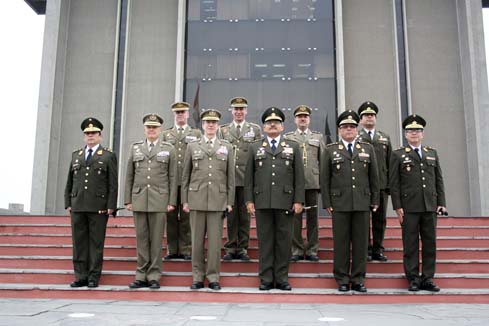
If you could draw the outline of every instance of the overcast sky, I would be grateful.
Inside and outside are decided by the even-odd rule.
[[[0,0],[0,39],[2,43],[0,54],[0,136],[1,155],[0,164],[0,208],[7,208],[9,203],[20,203],[25,205],[25,210],[29,211],[30,203],[37,111],[44,25],[44,15],[38,16],[23,0]],[[489,9],[484,9],[484,24],[486,47],[486,59],[489,63],[489,51],[487,47],[489,43]]]

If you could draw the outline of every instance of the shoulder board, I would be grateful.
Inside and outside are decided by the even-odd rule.
[[[170,131],[175,127],[173,126],[170,127],[163,130],[162,131],[162,132],[166,132]]]
[[[287,136],[295,134],[294,133],[294,131],[290,131],[292,132],[288,132],[283,135],[286,136]]]
[[[161,141],[161,144],[159,145],[165,145],[173,147],[174,146],[170,143],[165,141]]]
[[[189,141],[189,143],[193,143],[198,142],[202,139],[199,138],[195,138],[197,139],[193,139]]]
[[[322,136],[322,133],[317,131],[311,131],[312,134],[317,134]]]
[[[248,122],[249,124],[250,125],[254,127],[260,128],[260,125],[257,124],[252,122]]]
[[[78,149],[77,149],[73,151],[73,153],[77,153],[84,150],[83,147]]]
[[[327,144],[326,147],[330,147],[341,144],[338,142],[332,142],[334,143]]]
[[[113,152],[111,148],[103,147],[104,150],[109,152]]]
[[[436,152],[436,149],[430,146],[422,146],[425,147],[427,149],[431,150],[435,150]]]
[[[289,142],[300,143],[298,141],[292,138],[285,138],[284,136],[284,140],[291,141]]]
[[[141,141],[134,142],[133,145],[142,144],[144,144],[144,140],[139,140]]]
[[[231,145],[231,144],[228,140],[224,139],[220,139],[219,138],[220,142]]]
[[[402,146],[400,147],[394,150],[397,151],[404,151],[405,147],[406,146]]]
[[[259,139],[253,140],[252,143],[262,142],[265,141],[266,137],[263,136]]]
[[[220,126],[220,129],[228,127],[232,124],[230,123],[226,123],[228,124],[224,124]]]
[[[371,145],[371,144],[367,142],[362,140],[361,138],[357,138],[357,142],[361,144],[367,145]]]

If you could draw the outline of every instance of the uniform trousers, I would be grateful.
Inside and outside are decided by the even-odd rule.
[[[101,274],[103,262],[103,255],[104,245],[108,216],[104,214],[99,214],[95,212],[72,212],[71,213],[72,241],[73,243],[73,263],[75,276],[77,280],[89,280],[98,282]]]
[[[333,211],[333,232],[334,254],[333,272],[336,280],[339,285],[352,283],[359,284],[364,282],[366,271],[368,248],[368,239],[369,221],[370,215],[369,211],[361,211],[345,212]],[[350,262],[350,243],[351,245],[351,265]]]
[[[136,280],[145,281],[159,281],[161,276],[162,266],[162,244],[166,217],[166,213],[162,212],[142,212],[136,211],[133,213],[136,232],[137,260]]]
[[[169,255],[191,255],[191,236],[189,214],[184,212],[182,208],[183,208],[181,201],[181,188],[179,185],[178,190],[177,204],[175,210],[167,214],[167,249]]]
[[[289,262],[293,228],[293,214],[283,209],[257,209],[255,213],[256,217],[257,230],[259,250],[259,276],[262,283],[273,283],[280,284],[288,281]]]
[[[304,256],[304,254],[310,256],[317,256],[319,247],[318,232],[318,207],[314,207],[306,211],[307,244],[307,246],[304,246],[304,241],[302,235],[302,221],[303,223],[302,213],[294,215],[294,220],[292,244],[292,255]],[[318,195],[319,191],[316,189],[307,189],[305,192],[305,206],[317,206],[318,202]]]
[[[228,240],[224,246],[226,253],[235,255],[246,254],[248,249],[249,241],[250,219],[244,200],[244,187],[235,187],[235,201],[232,212],[229,215],[227,219],[227,236]]]
[[[369,234],[369,247],[372,253],[377,254],[384,250],[383,243],[385,234],[386,224],[386,216],[388,196],[389,196],[385,190],[381,190],[379,194],[379,206],[377,210],[371,213],[372,237],[370,238],[370,233]],[[370,239],[372,240],[372,244],[370,247]]]
[[[190,220],[192,239],[192,273],[194,282],[203,282],[205,277],[210,282],[219,282],[221,250],[222,242],[223,216],[223,211],[198,211],[190,210]],[[205,268],[205,237],[207,233],[207,271]]]

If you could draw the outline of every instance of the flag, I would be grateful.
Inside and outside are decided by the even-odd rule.
[[[326,139],[326,144],[328,144],[332,143],[331,134],[330,127],[329,129],[328,113],[326,114],[325,125],[325,134],[324,132]]]
[[[194,128],[199,128],[200,130],[200,119],[199,100],[200,84],[198,81],[196,92],[194,97],[193,108],[192,116],[195,124]]]

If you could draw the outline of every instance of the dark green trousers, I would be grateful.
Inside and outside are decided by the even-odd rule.
[[[191,255],[191,234],[190,225],[189,214],[184,212],[182,208],[181,198],[180,194],[181,192],[181,188],[179,185],[178,190],[178,194],[177,205],[175,210],[167,214],[167,219],[166,223],[167,229],[167,254],[184,255]]]
[[[261,283],[281,283],[288,282],[288,276],[290,252],[293,226],[293,215],[284,210],[276,209],[258,209],[255,213],[256,217],[259,251],[259,275]]]
[[[304,256],[305,255],[317,255],[319,247],[318,230],[318,208],[314,207],[306,211],[307,244],[307,246],[304,246],[304,241],[302,235],[302,226],[303,214],[295,214],[294,216],[292,246],[292,255]],[[318,196],[319,190],[315,189],[309,189],[305,191],[305,206],[315,206],[318,202]]]
[[[73,263],[75,276],[77,280],[92,280],[98,282],[101,274],[103,262],[103,255],[104,245],[108,216],[104,214],[100,214],[93,212],[71,212],[72,239],[73,245]]]
[[[417,281],[422,282],[427,281],[431,281],[435,274],[436,256],[436,231],[437,217],[435,212],[426,212],[422,213],[405,213],[402,228],[403,252],[403,259],[405,275],[409,281]],[[422,244],[422,273],[420,277],[419,262],[419,241],[420,237]]]
[[[343,212],[333,211],[333,231],[334,253],[333,273],[338,284],[347,284],[351,283],[356,284],[363,283],[365,278],[367,261],[368,247],[368,236],[370,211]],[[350,262],[350,244],[351,246],[351,265]]]
[[[388,200],[388,195],[385,190],[381,190],[379,200],[379,206],[376,212],[371,212],[371,231],[372,237],[369,232],[369,247],[373,253],[379,253],[384,250],[383,243],[385,234],[386,226],[386,215]],[[373,243],[370,245],[371,241]]]
[[[235,187],[235,201],[232,212],[229,215],[227,219],[227,241],[224,246],[226,254],[233,254],[238,255],[247,253],[249,242],[250,218],[245,205],[244,198],[244,187]]]

